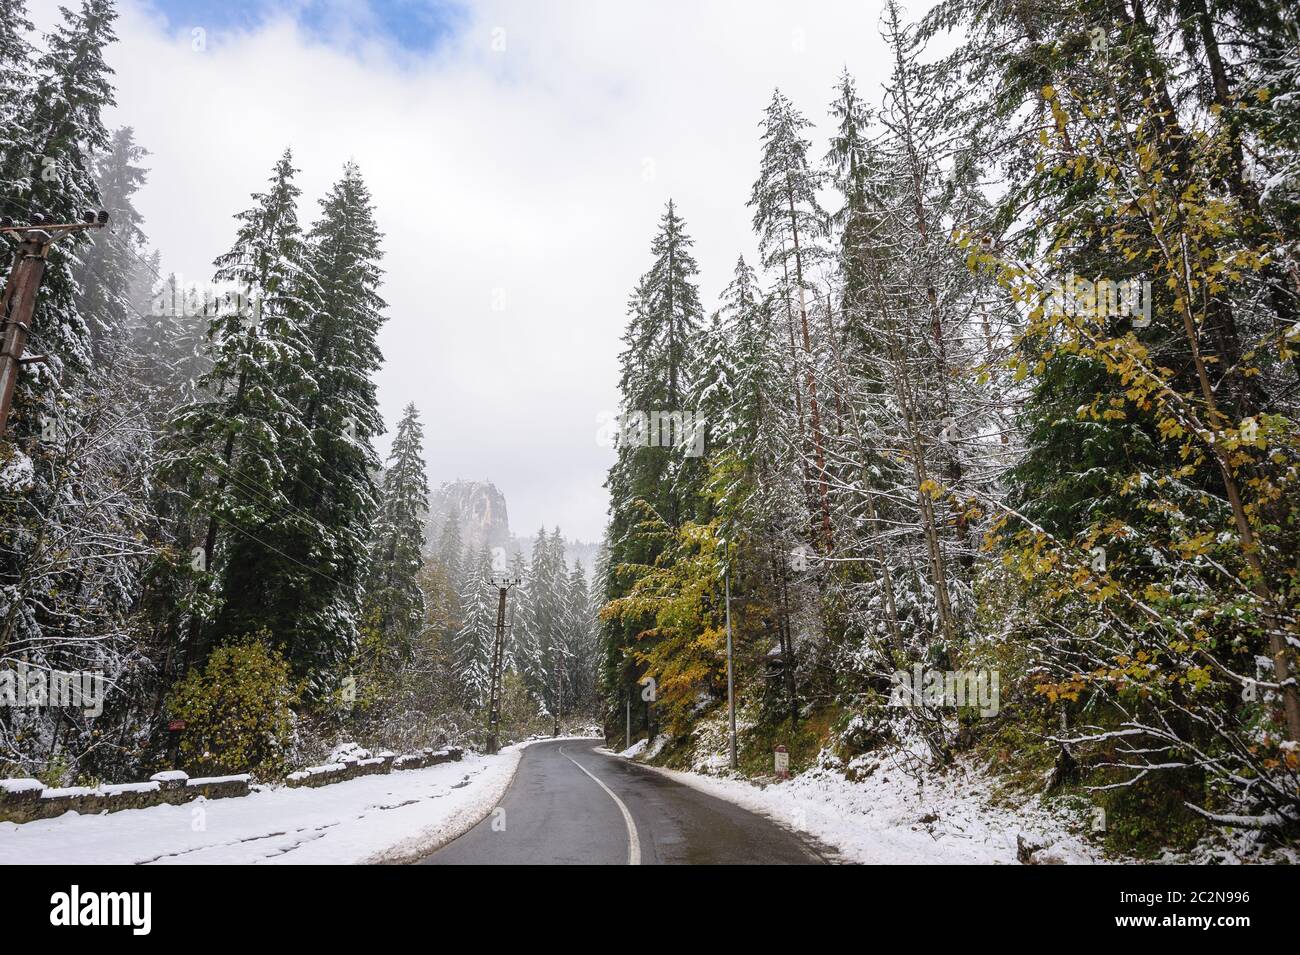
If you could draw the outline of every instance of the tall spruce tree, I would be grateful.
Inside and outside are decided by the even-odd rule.
[[[385,644],[396,648],[403,658],[410,658],[414,638],[421,630],[425,617],[424,599],[419,584],[422,556],[423,531],[428,508],[429,489],[423,457],[423,429],[415,404],[408,404],[399,420],[384,475],[369,572],[367,576],[368,605]]]
[[[822,412],[817,383],[817,364],[809,313],[812,265],[824,252],[815,242],[825,233],[827,217],[817,198],[826,174],[810,165],[807,154],[811,144],[802,134],[811,124],[778,89],[774,92],[762,122],[762,154],[759,174],[752,188],[749,204],[754,210],[753,227],[759,237],[764,266],[779,274],[777,289],[790,334],[795,373],[791,382],[799,418],[800,440],[810,443],[809,498],[815,501],[817,516],[809,535],[828,551],[833,541]],[[807,423],[805,431],[803,406],[807,406]]]
[[[28,16],[26,0],[0,0],[0,199],[4,200],[5,214],[14,215],[25,210],[16,202],[30,171],[30,138],[25,123],[24,111],[32,81],[32,48],[27,39],[33,28]],[[0,250],[0,264],[8,265],[12,251],[6,246]]]
[[[77,290],[76,307],[88,323],[96,365],[109,366],[116,355],[129,346],[129,336],[122,333],[136,322],[137,306],[133,299],[147,270],[142,214],[135,208],[133,197],[147,180],[147,171],[139,162],[149,154],[135,142],[133,129],[122,127],[113,132],[107,151],[94,155],[91,167],[99,195],[99,203],[110,215],[110,229],[92,233],[72,271]]]
[[[597,697],[598,654],[597,631],[586,575],[580,561],[575,561],[567,580],[565,591],[565,645],[568,652],[565,669],[564,712],[590,715],[595,712]]]
[[[266,192],[253,195],[254,205],[236,216],[239,225],[232,248],[216,260],[216,280],[241,290],[223,305],[208,327],[213,366],[201,381],[203,395],[177,412],[175,454],[170,469],[191,496],[199,541],[192,557],[199,587],[191,600],[188,657],[190,665],[201,665],[213,644],[268,629],[301,674],[310,673],[320,661],[321,626],[327,635],[352,622],[305,614],[293,594],[312,587],[333,591],[346,587],[327,560],[329,546],[304,553],[302,541],[325,542],[330,533],[315,515],[296,505],[290,495],[302,470],[320,465],[302,398],[313,391],[314,354],[307,315],[316,295],[305,267],[306,255],[297,216],[298,189],[291,154],[287,149],[274,168]]]
[[[524,619],[528,638],[521,646],[519,665],[530,691],[546,705],[547,712],[555,712],[558,666],[563,654],[564,601],[563,586],[564,582],[563,541],[557,527],[553,535],[542,526],[534,539],[528,577],[527,615]]]
[[[465,705],[473,709],[481,709],[488,704],[490,689],[490,674],[497,610],[496,590],[489,585],[493,572],[491,552],[486,548],[478,548],[465,558],[467,567],[460,596],[462,615],[461,623],[454,642],[454,669],[462,691]]]
[[[620,387],[624,426],[606,484],[610,494],[610,570],[604,582],[604,597],[610,601],[624,595],[639,567],[649,566],[664,546],[666,530],[695,515],[701,506],[698,492],[703,479],[701,458],[688,456],[688,449],[654,423],[656,413],[691,410],[684,407],[695,386],[689,376],[698,365],[695,355],[703,317],[696,279],[698,265],[690,250],[694,243],[670,200],[651,245],[652,265],[639,281],[629,304],[630,321],[622,339],[625,347],[620,356]],[[612,701],[632,691],[638,672],[630,650],[642,628],[631,621],[606,623],[604,638],[609,646],[604,684],[607,698]]]
[[[340,178],[320,202],[322,213],[306,237],[303,334],[308,350],[309,374],[299,381],[296,405],[310,437],[309,448],[295,460],[284,493],[291,507],[310,518],[294,524],[285,551],[302,562],[320,568],[324,575],[282,577],[276,603],[285,609],[285,617],[307,624],[300,632],[312,635],[298,649],[316,666],[326,668],[345,659],[355,645],[363,580],[378,492],[373,479],[379,463],[371,441],[383,430],[374,379],[382,360],[377,340],[385,305],[377,290],[383,273],[378,264],[381,254],[370,195],[355,164],[347,163]]]

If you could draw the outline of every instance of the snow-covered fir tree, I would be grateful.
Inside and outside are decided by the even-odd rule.
[[[202,379],[203,394],[175,416],[175,455],[169,472],[190,494],[198,541],[192,559],[197,589],[192,601],[187,658],[193,664],[203,663],[212,645],[269,628],[301,673],[307,674],[339,652],[355,621],[328,608],[317,615],[301,616],[301,605],[285,595],[310,586],[332,594],[349,586],[326,559],[334,544],[324,523],[295,503],[298,474],[323,468],[304,397],[313,391],[314,354],[309,309],[315,296],[297,211],[299,194],[291,155],[287,150],[275,166],[266,191],[253,196],[254,205],[239,215],[235,243],[217,261],[216,280],[236,289],[209,323],[213,367]]]
[[[398,423],[384,473],[378,517],[375,527],[367,583],[367,605],[385,643],[397,649],[400,655],[409,657],[416,634],[421,630],[426,614],[424,599],[419,583],[419,575],[423,562],[421,553],[429,492],[423,454],[423,428],[415,404],[407,404]]]
[[[498,605],[497,590],[491,584],[493,568],[491,551],[485,548],[480,548],[468,554],[460,599],[462,619],[460,627],[455,637],[454,667],[466,705],[474,709],[481,709],[488,704],[490,692],[490,675]]]

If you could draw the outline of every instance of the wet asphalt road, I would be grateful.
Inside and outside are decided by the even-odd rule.
[[[816,864],[824,861],[810,842],[767,819],[693,789],[630,761],[594,752],[600,740],[567,740],[533,744],[523,751],[516,775],[498,806],[474,828],[421,861],[426,864]]]

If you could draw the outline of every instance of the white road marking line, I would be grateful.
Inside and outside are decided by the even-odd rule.
[[[601,787],[618,806],[623,816],[628,835],[628,865],[637,865],[641,864],[641,856],[639,839],[635,822],[628,808],[620,798],[602,781],[565,752],[562,745],[559,750],[562,755],[580,769]]]

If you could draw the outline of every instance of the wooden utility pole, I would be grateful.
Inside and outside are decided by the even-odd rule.
[[[499,729],[505,635],[505,614],[508,591],[520,583],[519,577],[493,576],[490,583],[498,590],[498,609],[494,643],[490,671],[490,692],[488,722],[488,736],[487,749],[489,754],[497,753]]]
[[[734,674],[731,611],[731,603],[728,568],[724,573],[726,632],[726,649],[729,727],[729,765],[732,770],[738,769],[734,688]]]
[[[50,248],[59,240],[75,232],[106,225],[109,217],[106,211],[87,212],[81,223],[46,223],[42,215],[33,213],[30,224],[18,225],[9,217],[0,218],[0,233],[16,244],[15,260],[4,290],[0,315],[4,319],[0,331],[0,438],[5,434],[17,379],[23,365],[44,361],[46,356],[23,357],[30,331],[38,292],[45,273]]]
[[[563,693],[564,656],[561,651],[557,665],[557,705],[554,720],[553,736],[558,737],[560,733],[560,728],[562,721]]]

